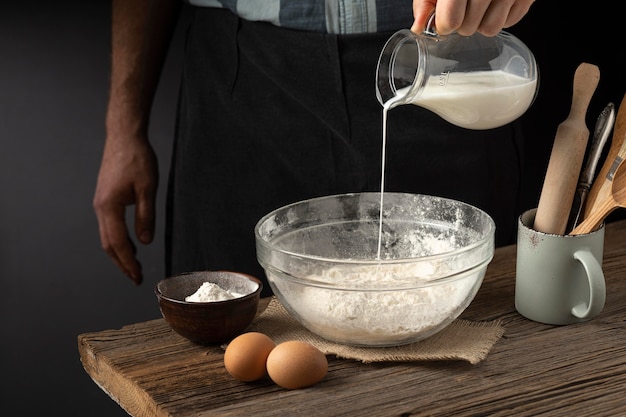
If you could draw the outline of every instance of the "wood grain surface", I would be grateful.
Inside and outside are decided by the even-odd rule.
[[[497,249],[479,293],[461,318],[478,321],[501,319],[506,331],[485,360],[476,365],[463,362],[378,363],[368,364],[329,357],[329,372],[321,383],[307,389],[287,391],[267,380],[251,383],[237,382],[223,369],[223,348],[198,346],[175,334],[162,319],[129,325],[122,328],[82,334],[77,337],[80,358],[87,373],[108,395],[133,416],[453,416],[626,416],[626,237],[626,220],[607,224],[603,267],[607,283],[607,297],[604,312],[589,322],[563,326],[544,325],[527,320],[516,312],[514,306],[514,291],[516,247],[509,246]]]

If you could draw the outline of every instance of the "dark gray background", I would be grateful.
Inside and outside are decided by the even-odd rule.
[[[81,333],[121,327],[126,324],[160,317],[152,285],[164,275],[163,251],[164,186],[159,189],[159,222],[155,242],[138,250],[145,272],[145,283],[137,288],[117,270],[100,248],[96,219],[91,204],[102,150],[109,64],[110,1],[3,2],[0,8],[0,229],[1,326],[2,331],[0,359],[5,409],[11,403],[23,410],[14,415],[42,415],[45,409],[51,415],[80,416],[128,415],[94,383],[82,368],[77,349],[77,336]],[[178,33],[163,76],[163,83],[156,99],[150,132],[159,157],[162,185],[167,175],[177,89],[182,35]]]
[[[159,157],[162,186],[159,190],[157,239],[151,246],[138,248],[146,275],[144,284],[137,288],[117,270],[100,248],[96,221],[91,205],[104,137],[103,119],[106,105],[109,55],[110,2],[92,1],[3,2],[0,8],[0,217],[0,312],[1,322],[0,361],[5,409],[10,402],[21,409],[16,415],[115,416],[127,415],[88,377],[79,360],[76,337],[81,333],[103,330],[160,317],[152,286],[164,275],[163,258],[164,180],[167,174],[184,30],[178,29],[157,97],[150,132]],[[617,15],[599,9],[597,19],[613,19],[614,25],[602,23],[609,34],[597,35],[591,22],[599,22],[587,11],[574,12],[574,20],[564,21],[554,2],[538,2],[526,20],[512,30],[535,51],[542,73],[540,94],[530,111],[524,117],[528,131],[529,162],[524,193],[526,207],[535,207],[557,125],[568,115],[571,98],[571,82],[576,66],[584,60],[601,66],[601,83],[591,105],[587,122],[590,126],[609,99],[619,105],[626,88],[622,74],[625,67],[621,53],[624,35],[618,32]]]

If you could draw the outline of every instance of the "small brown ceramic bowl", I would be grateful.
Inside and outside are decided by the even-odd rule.
[[[253,320],[258,308],[262,284],[260,280],[252,276],[242,273],[226,271],[200,271],[180,274],[164,279],[156,284],[155,291],[163,317],[175,332],[197,344],[208,345],[223,343],[243,332]],[[209,301],[203,302],[185,301],[186,297],[195,293],[205,282],[215,283],[222,289],[240,295],[235,298],[222,301]]]

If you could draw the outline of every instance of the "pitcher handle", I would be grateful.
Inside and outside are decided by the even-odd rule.
[[[427,23],[423,32],[424,34],[436,37],[437,36],[438,36],[435,25],[435,12],[434,9],[427,21]]]

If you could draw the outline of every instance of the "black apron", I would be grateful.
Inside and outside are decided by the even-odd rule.
[[[265,276],[256,259],[254,226],[263,215],[286,204],[315,197],[349,192],[380,191],[382,136],[382,107],[375,95],[375,75],[378,56],[391,32],[359,35],[333,35],[282,29],[266,23],[244,21],[225,10],[197,7],[188,35],[176,135],[167,200],[166,252],[166,271],[168,275],[186,271],[223,269],[250,273],[265,281]],[[429,111],[412,105],[404,105],[389,111],[386,156],[385,190],[433,195],[457,199],[481,208],[493,217],[497,225],[496,245],[514,243],[521,179],[521,137],[516,123],[488,131],[472,131],[453,126]],[[266,283],[264,295],[271,294]]]

